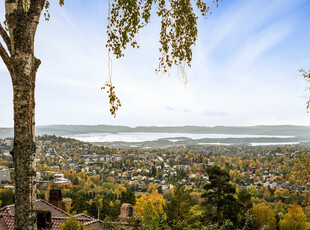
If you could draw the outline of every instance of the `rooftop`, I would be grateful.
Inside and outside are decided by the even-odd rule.
[[[44,200],[38,200],[36,201],[37,209],[40,210],[47,210],[51,212],[52,216],[52,224],[53,224],[51,229],[55,230],[59,230],[61,225],[70,217],[70,215],[64,211]],[[14,223],[15,209],[14,205],[9,205],[0,209],[0,229],[13,230],[14,230]],[[99,220],[84,214],[79,214],[74,216],[76,220],[80,221],[84,226],[89,227],[96,227],[98,228],[102,222],[102,221]]]

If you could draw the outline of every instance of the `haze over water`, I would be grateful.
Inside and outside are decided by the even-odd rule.
[[[119,141],[124,142],[134,142],[155,141],[164,138],[171,138],[172,142],[178,141],[178,138],[182,139],[183,138],[188,138],[198,140],[198,139],[211,138],[209,139],[216,138],[289,138],[294,136],[267,135],[263,135],[231,134],[204,134],[182,133],[164,133],[142,132],[122,132],[118,133],[100,133],[80,134],[65,136],[72,138],[82,141],[87,142],[115,142]]]

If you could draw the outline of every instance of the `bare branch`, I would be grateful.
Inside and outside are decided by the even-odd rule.
[[[1,43],[0,41],[0,55],[3,61],[7,67],[9,71],[11,70],[10,63],[10,57],[9,55]]]
[[[11,41],[9,36],[5,29],[3,27],[1,23],[0,24],[0,35],[6,44],[9,51],[11,54]]]

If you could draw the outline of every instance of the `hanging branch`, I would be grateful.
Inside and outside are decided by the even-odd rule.
[[[112,81],[112,60],[110,57],[110,52],[108,52],[108,71],[109,75],[108,79],[103,87],[101,87],[101,90],[106,90],[108,94],[110,107],[110,112],[112,116],[116,117],[116,113],[119,108],[121,105],[119,98],[116,95],[115,90],[115,86],[113,86]]]
[[[110,108],[110,112],[112,116],[116,117],[116,113],[119,108],[120,107],[121,107],[120,99],[116,96],[115,90],[115,86],[113,86],[112,81],[112,60],[110,56],[110,47],[108,50],[108,79],[105,83],[103,87],[101,87],[101,90],[106,90],[107,94],[108,93]],[[111,25],[110,27],[111,20],[110,22],[111,16],[111,0],[109,0],[108,23],[108,27],[107,25],[108,33],[111,33]]]

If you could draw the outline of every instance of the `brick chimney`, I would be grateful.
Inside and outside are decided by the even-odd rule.
[[[39,230],[48,229],[52,229],[52,222],[51,211],[45,210],[37,210],[37,227]]]
[[[55,206],[61,209],[62,209],[62,197],[61,190],[59,189],[52,189],[50,190],[49,203],[50,203]]]
[[[133,205],[132,205],[128,203],[123,203],[120,210],[121,214],[119,215],[120,221],[121,219],[122,224],[127,225],[129,224],[128,220],[134,216],[134,209]]]

